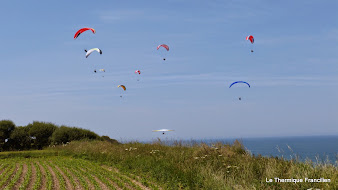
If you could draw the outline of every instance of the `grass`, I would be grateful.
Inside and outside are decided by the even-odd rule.
[[[76,177],[78,184],[85,189],[101,189],[101,184],[113,190],[116,185],[123,189],[142,189],[139,185],[135,184],[134,180],[152,189],[311,189],[338,189],[338,171],[337,166],[327,163],[315,164],[310,161],[300,163],[297,159],[290,160],[274,157],[253,156],[244,149],[241,143],[236,141],[232,144],[217,143],[211,146],[204,144],[196,144],[184,145],[179,142],[169,146],[160,141],[149,144],[145,144],[136,142],[114,145],[107,142],[97,141],[83,141],[79,142],[72,142],[66,146],[59,146],[40,151],[8,152],[0,153],[0,171],[4,170],[0,177],[0,185],[8,188],[13,187],[15,181],[5,184],[10,176],[18,179],[24,162],[29,167],[22,187],[27,187],[30,183],[27,178],[32,179],[32,163],[36,169],[36,179],[32,189],[40,189],[42,184],[42,175],[39,164],[43,167],[46,173],[47,189],[55,189],[49,168],[55,172],[61,189],[66,189],[65,179],[68,179],[74,188]],[[267,183],[265,178],[273,180],[276,176],[281,179],[290,179],[321,178],[330,179],[331,183],[279,183],[275,182]]]
[[[328,163],[315,165],[310,162],[303,163],[294,159],[290,161],[275,157],[271,157],[253,156],[246,152],[242,144],[236,141],[232,144],[225,144],[217,143],[212,146],[204,144],[199,144],[183,145],[179,142],[172,146],[168,146],[161,142],[155,142],[151,144],[144,144],[135,142],[117,145],[113,145],[105,142],[93,141],[95,142],[73,142],[65,147],[57,147],[50,150],[59,151],[59,154],[85,159],[108,165],[119,169],[121,173],[130,174],[134,174],[139,176],[147,181],[152,181],[167,189],[299,189],[308,188],[331,189],[338,187],[338,173],[337,166]],[[266,178],[271,179],[277,177],[281,179],[298,178],[302,179],[309,178],[320,178],[331,179],[331,183],[267,183]]]

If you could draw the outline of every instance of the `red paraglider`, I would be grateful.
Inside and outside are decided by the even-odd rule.
[[[162,47],[166,49],[168,52],[169,50],[169,46],[165,44],[160,44],[162,45],[157,46],[157,50],[159,50],[160,47]]]
[[[165,44],[160,44],[162,45],[158,45],[157,48],[157,49],[160,53],[164,61],[167,59],[165,58],[166,56],[166,52],[170,51],[169,50],[169,46]],[[162,52],[162,50],[158,50],[162,47],[164,48]]]
[[[250,41],[253,45],[254,41],[254,37],[251,35],[250,35],[246,37],[246,40],[250,40]]]
[[[88,30],[90,30],[95,34],[96,33],[95,29],[91,28],[83,28],[79,30],[75,33],[74,38],[74,39],[78,38],[80,34]]]

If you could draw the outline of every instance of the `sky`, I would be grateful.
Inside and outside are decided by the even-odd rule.
[[[150,140],[158,137],[180,139],[264,137],[295,136],[338,135],[338,2],[333,0],[283,1],[259,0],[255,1],[233,0],[219,0],[113,1],[38,1],[34,0],[27,2],[14,0],[1,2],[0,17],[2,28],[0,38],[1,65],[0,74],[0,119],[11,119],[18,127],[37,121],[51,122],[58,125],[74,126],[91,130],[100,135],[106,135],[119,140]],[[84,27],[94,28],[96,33],[84,32],[75,41],[73,37],[77,30]],[[86,59],[84,49],[101,48],[102,56],[95,51]],[[163,128],[176,130],[165,135],[151,131]],[[169,52],[157,51],[156,47],[161,44],[167,44],[170,48]],[[229,88],[230,83],[239,80],[249,82],[251,89],[241,83]],[[255,43],[251,44],[244,39],[249,35],[254,35]],[[92,72],[102,68],[106,70],[105,74]],[[126,85],[127,91],[116,87],[121,84]],[[142,75],[136,76],[134,70],[140,70]],[[166,61],[162,60],[165,55]]]

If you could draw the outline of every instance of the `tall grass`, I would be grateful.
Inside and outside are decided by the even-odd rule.
[[[180,142],[176,142],[169,146],[163,142],[159,141],[147,144],[135,142],[116,145],[100,141],[92,141],[90,142],[72,142],[68,145],[48,149],[56,152],[61,155],[66,155],[98,162],[118,168],[121,172],[134,174],[159,184],[166,189],[303,189],[307,188],[334,189],[338,187],[338,172],[337,167],[330,164],[323,164],[315,165],[309,161],[304,163],[300,162],[295,159],[289,161],[278,157],[271,157],[253,156],[245,150],[243,146],[238,140],[231,144],[216,143],[211,146],[196,143],[184,144]],[[278,183],[274,182],[270,183],[266,182],[266,179],[273,179],[276,177],[283,179],[298,179],[313,178],[317,179],[321,178],[330,179],[331,183],[311,183],[307,182],[299,183]]]

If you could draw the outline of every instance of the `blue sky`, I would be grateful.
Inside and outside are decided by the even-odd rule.
[[[0,38],[1,45],[0,96],[0,119],[11,119],[18,125],[26,125],[34,121],[46,121],[89,129],[101,135],[106,135],[119,140],[148,140],[162,135],[150,132],[155,129],[167,128],[176,130],[165,137],[182,139],[199,138],[234,138],[284,136],[338,135],[338,12],[338,1],[332,1],[225,1],[217,0],[203,1],[189,0],[185,1],[172,0],[168,1],[83,1],[79,2],[59,1],[55,2],[33,1],[28,2],[16,1],[2,2],[0,9],[2,28]],[[155,47],[163,43],[167,44],[171,47],[164,62]],[[91,27],[96,29],[96,34],[84,33],[77,39],[73,39],[75,32],[82,27]],[[86,59],[84,49],[97,47],[104,51],[102,55],[94,53]],[[239,85],[229,89],[229,85],[238,79],[250,82],[251,88]],[[103,68],[107,70],[104,76],[92,73],[95,68]],[[256,43],[252,46],[244,38],[248,35],[253,35]],[[120,99],[121,89],[116,87],[122,83],[128,88]],[[142,72],[139,83],[133,71],[138,69]],[[253,47],[254,53],[249,52]],[[242,101],[237,100],[240,95]]]

